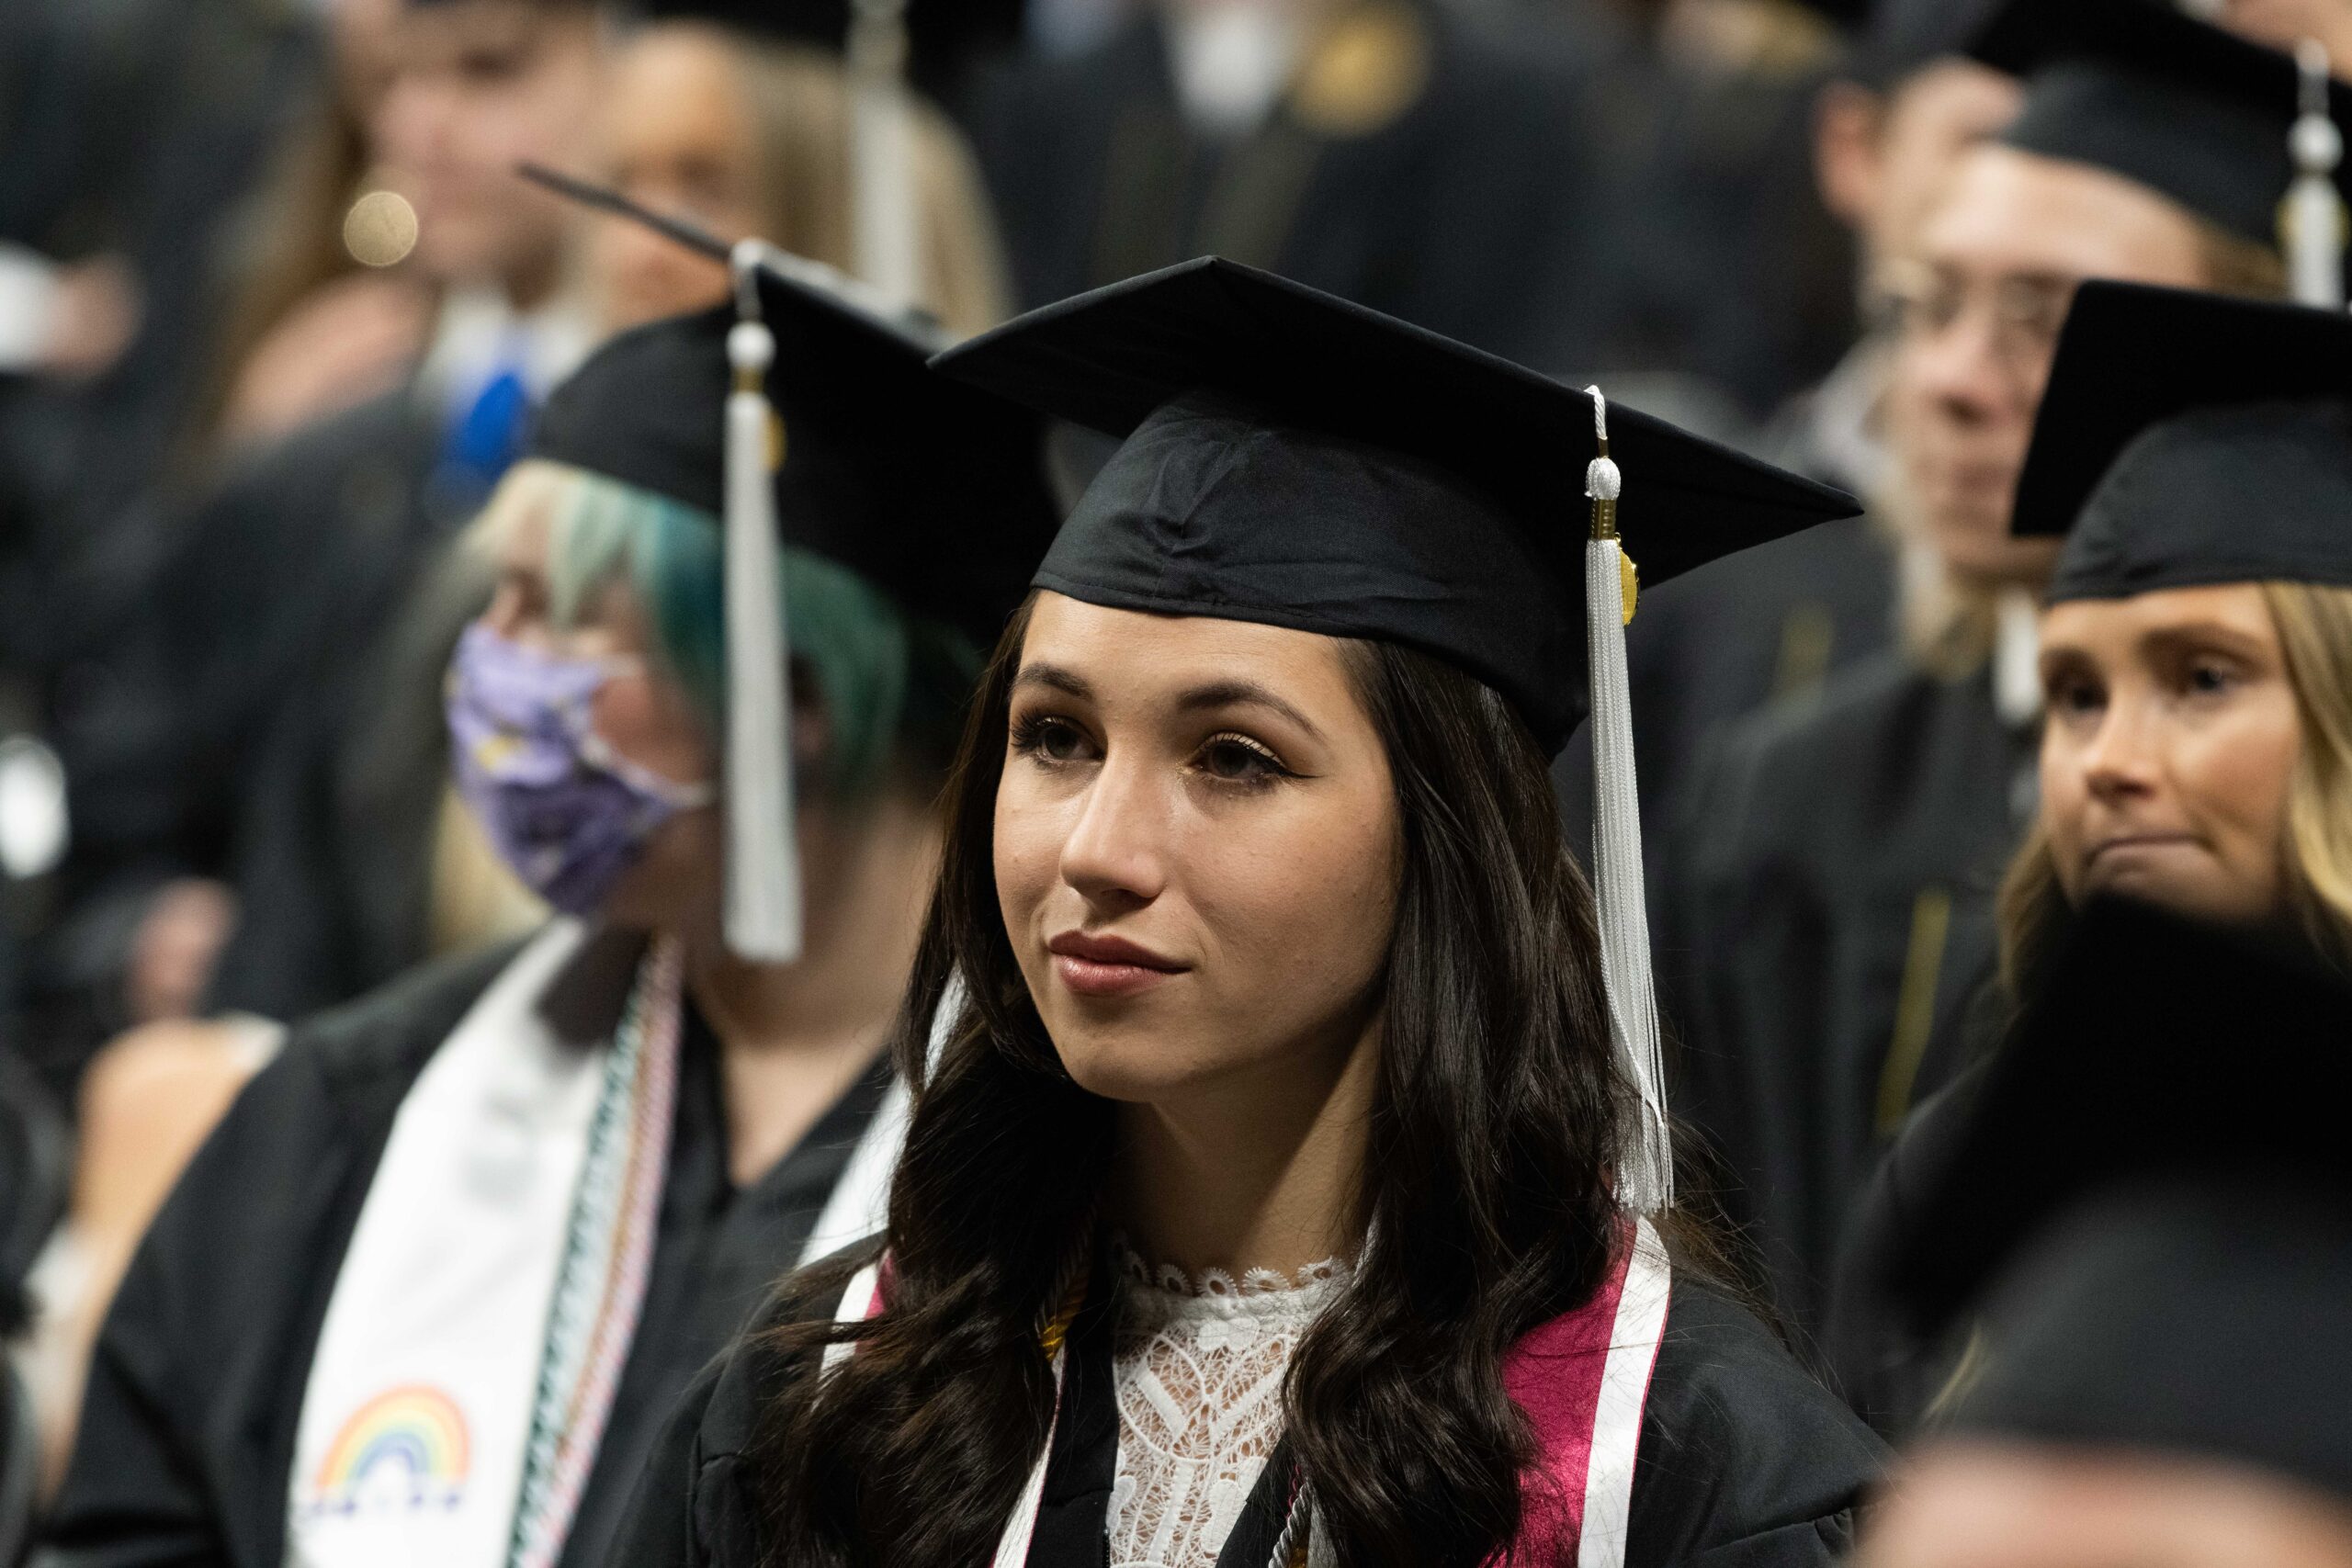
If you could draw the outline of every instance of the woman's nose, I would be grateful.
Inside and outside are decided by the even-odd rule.
[[[2148,793],[2154,781],[2155,719],[2149,713],[2145,703],[2111,701],[2081,756],[2087,793],[2107,801]]]
[[[511,639],[515,637],[521,629],[526,611],[525,597],[519,587],[510,582],[502,582],[480,618],[480,624],[500,636]]]
[[[1168,871],[1165,846],[1169,803],[1144,768],[1122,760],[1115,750],[1109,752],[1088,787],[1062,852],[1059,870],[1064,881],[1091,903],[1110,909],[1139,907],[1157,898],[1166,886]]]

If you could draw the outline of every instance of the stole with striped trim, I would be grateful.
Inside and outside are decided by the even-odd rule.
[[[1539,1462],[1527,1480],[1518,1560],[1521,1563],[1622,1568],[1638,1445],[1651,1375],[1666,1326],[1672,1276],[1664,1248],[1649,1222],[1629,1222],[1630,1237],[1590,1302],[1523,1335],[1505,1360],[1505,1388],[1528,1416],[1538,1440]],[[1113,1271],[1096,1268],[1075,1314],[1045,1331],[1053,1356],[1058,1395],[1045,1454],[1033,1472],[994,1560],[994,1568],[1101,1568],[1120,1432],[1113,1381]],[[1275,1563],[1295,1501],[1295,1467],[1286,1441],[1271,1457],[1218,1557],[1218,1568],[1317,1568],[1326,1552],[1317,1531],[1311,1555],[1301,1547]],[[852,1280],[838,1314],[844,1322],[873,1315],[881,1309],[887,1270],[871,1265]],[[833,1347],[829,1365],[851,1350],[846,1344]]]

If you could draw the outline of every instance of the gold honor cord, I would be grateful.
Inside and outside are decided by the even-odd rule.
[[[1951,897],[1948,888],[1930,885],[1916,897],[1905,965],[1898,990],[1894,1028],[1880,1081],[1875,1120],[1876,1130],[1882,1138],[1894,1136],[1910,1110],[1915,1085],[1935,1026],[1935,1008],[1951,917]]]

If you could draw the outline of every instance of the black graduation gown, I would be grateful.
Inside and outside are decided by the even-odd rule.
[[[6,0],[0,13],[0,243],[19,243],[63,262],[112,254],[127,263],[141,298],[137,331],[116,363],[92,378],[0,376],[0,734],[21,728],[44,737],[77,780],[85,749],[109,749],[157,682],[132,655],[178,586],[170,559],[180,501],[199,474],[193,424],[209,379],[220,375],[220,332],[248,265],[254,202],[274,162],[309,125],[327,73],[326,29],[307,7],[252,0]],[[22,967],[40,984],[22,1040],[53,1090],[70,1100],[86,1051],[125,1022],[118,1008],[94,1017],[90,971],[72,940],[51,940],[60,904],[80,895],[53,875],[17,884],[0,874],[0,914],[28,937]],[[105,831],[105,805],[75,799],[71,817],[75,840]],[[84,921],[73,934],[89,946],[120,948],[119,937]]]
[[[1757,422],[1831,367],[1855,337],[1853,241],[1821,204],[1813,165],[1813,106],[1823,78],[1818,67],[1693,68],[1653,42],[1613,61],[1594,83],[1581,133],[1594,150],[1598,188],[1581,202],[1594,255],[1579,281],[1586,356],[1562,367],[1609,389],[1625,375],[1668,378],[1623,391],[1627,401],[1687,424],[1706,419],[1711,392],[1742,423]]]
[[[74,1462],[46,1529],[53,1568],[125,1568],[137,1563],[277,1568],[284,1554],[292,1454],[311,1361],[342,1259],[401,1100],[435,1052],[513,954],[512,949],[409,976],[380,993],[306,1024],[240,1098],[174,1191],[128,1271],[96,1349]],[[757,1184],[738,1191],[729,1183],[715,1043],[690,1008],[682,1046],[680,1094],[651,1273],[641,1320],[561,1563],[577,1568],[600,1562],[666,1412],[795,1260],[885,1087],[879,1069],[860,1082]]]
[[[273,723],[295,694],[323,679],[343,679],[430,548],[454,533],[465,514],[434,498],[428,480],[439,438],[435,415],[413,389],[401,389],[302,428],[238,468],[189,518],[173,570],[174,591],[158,614],[149,656],[161,663],[165,698],[176,707],[158,739],[105,772],[85,766],[81,790],[151,788],[163,795],[152,826],[129,799],[118,809],[141,829],[133,842],[156,840],[214,864],[233,828],[237,799]],[[164,762],[176,764],[178,777],[157,777]]]
[[[150,487],[180,479],[193,413],[217,366],[220,331],[251,257],[248,233],[273,164],[311,123],[327,74],[326,28],[301,8],[256,0],[8,0],[12,24],[0,47],[17,51],[0,72],[0,238],[69,263],[108,253],[128,263],[140,294],[140,321],[122,355],[96,378],[15,381],[0,397],[0,512],[23,507],[38,536],[28,581],[11,584],[0,566],[0,596],[25,590],[40,633],[78,644],[86,626],[141,611],[157,584],[139,571],[152,519],[140,502]],[[76,592],[41,600],[70,573]],[[19,623],[0,637],[11,642],[27,629]]]
[[[1884,1450],[1839,1403],[1806,1376],[1757,1319],[1710,1287],[1678,1275],[1647,1398],[1635,1467],[1626,1561],[1629,1568],[1673,1563],[1782,1568],[1838,1562],[1851,1544],[1856,1507],[1883,1466]],[[746,1342],[696,1380],[662,1436],[611,1562],[619,1568],[758,1568],[751,1474],[745,1456],[756,1427],[759,1388],[776,1368],[755,1343]],[[1105,1517],[1115,1468],[1116,1417],[1109,1400],[1085,1398],[1080,1379],[1108,1377],[1099,1322],[1086,1334],[1092,1309],[1074,1327],[1068,1421],[1059,1426],[1031,1550],[1029,1568],[1101,1568]],[[1261,1568],[1280,1534],[1284,1469],[1278,1449],[1220,1556],[1221,1568]],[[1091,1357],[1078,1348],[1089,1338],[1099,1348]]]
[[[1593,184],[1577,112],[1592,71],[1592,51],[1580,34],[1523,19],[1502,32],[1422,0],[1404,0],[1428,51],[1426,85],[1391,118],[1344,130],[1279,103],[1261,129],[1226,143],[1187,127],[1176,98],[1162,27],[1148,13],[1075,59],[1033,61],[1002,77],[983,98],[974,138],[1001,216],[1022,305],[1032,308],[1194,256],[1212,254],[1257,265],[1521,362],[1555,366],[1586,360],[1579,288],[1590,225],[1579,219],[1578,199]]]
[[[294,726],[324,724],[352,707],[377,669],[383,626],[479,498],[435,481],[438,416],[406,388],[306,427],[247,460],[200,504],[175,519],[165,582],[137,637],[112,649],[55,731],[67,773],[75,838],[61,888],[62,917],[33,956],[29,979],[43,1017],[34,1047],[78,1066],[78,1055],[126,1023],[117,1010],[127,932],[159,883],[175,875],[232,876],[266,860],[267,849],[243,850],[245,842],[306,830],[294,813],[325,808],[268,795],[263,784],[292,764]],[[221,1001],[286,1019],[356,996],[406,966],[334,970],[333,985],[314,984],[310,963],[298,985],[252,985]],[[282,922],[284,964],[308,964],[320,923],[306,917]],[[295,901],[261,878],[243,889],[262,920]]]
[[[1917,1106],[1886,1152],[1855,1209],[1839,1248],[1823,1335],[1822,1353],[1837,1384],[1857,1412],[1892,1443],[1904,1441],[1917,1430],[1958,1367],[1969,1331],[1963,1326],[1943,1339],[1920,1335],[1888,1297],[1885,1283],[1899,1245],[1914,1229],[1915,1210],[1957,1156],[1990,1057],[1979,1055],[1954,1080]]]
[[[1802,1333],[1813,1332],[1845,1216],[1905,1111],[1963,1065],[1994,953],[1993,896],[2032,807],[2032,731],[2007,727],[1994,710],[1988,672],[1957,682],[1934,678],[1890,652],[1841,674],[1814,706],[1759,714],[1715,756],[1672,843],[1662,966],[1680,976],[1676,1021],[1683,1043],[1677,1111],[1708,1135],[1726,1165],[1726,1207],[1753,1228],[1785,1313]]]
[[[434,955],[436,841],[449,794],[448,747],[443,696],[449,660],[463,626],[486,607],[492,586],[489,565],[469,551],[445,549],[368,645],[366,659],[336,678],[313,683],[285,706],[254,761],[227,870],[242,903],[238,927],[220,956],[208,998],[211,1007],[297,1018],[364,993]]]

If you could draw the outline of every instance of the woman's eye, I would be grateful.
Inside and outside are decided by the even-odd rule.
[[[2191,695],[2207,696],[2223,694],[2238,684],[2238,672],[2225,663],[2210,660],[2192,661],[2186,671],[2184,680],[2185,688]]]
[[[1198,766],[1212,778],[1224,783],[1250,784],[1290,774],[1274,753],[1261,743],[1239,735],[1225,734],[1213,737],[1201,747]]]
[[[1084,761],[1089,749],[1084,732],[1066,720],[1048,716],[1021,720],[1013,728],[1012,744],[1015,751],[1051,765]]]
[[[2045,689],[2045,705],[2052,713],[2061,716],[2077,716],[2094,713],[2104,705],[2104,694],[2095,683],[2075,678],[2050,681]]]

